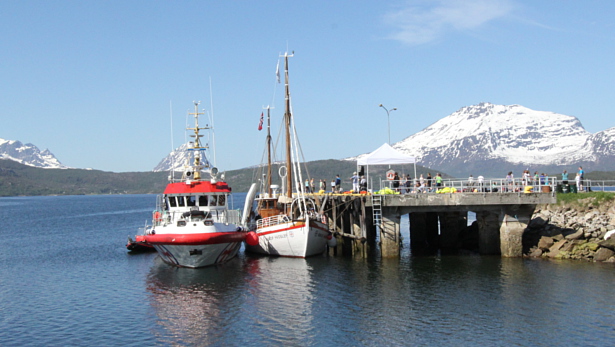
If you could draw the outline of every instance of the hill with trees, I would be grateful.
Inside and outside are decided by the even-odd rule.
[[[72,195],[95,194],[158,194],[162,192],[168,182],[168,172],[130,172],[118,173],[95,170],[73,169],[46,169],[27,166],[11,160],[0,160],[0,196]],[[339,174],[342,181],[342,187],[346,190],[352,189],[350,178],[357,169],[355,161],[337,160],[330,159],[309,162],[303,167],[304,177],[314,177],[317,187],[320,179],[325,179],[328,183],[328,190],[331,182]],[[235,192],[246,192],[252,183],[263,177],[263,167],[253,167],[224,172],[226,180]],[[379,179],[384,179],[388,166],[369,167],[370,178],[377,188]],[[403,165],[390,168],[402,174],[408,174],[414,177],[414,165]],[[275,184],[280,184],[278,174],[280,164],[275,164],[272,170]],[[417,175],[422,174],[426,175],[429,169],[417,165]],[[432,176],[437,172],[432,170]],[[443,177],[450,177],[444,173]]]

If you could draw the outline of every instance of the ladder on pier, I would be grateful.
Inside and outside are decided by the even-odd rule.
[[[374,225],[379,226],[381,226],[382,220],[382,196],[380,195],[372,195],[372,203],[373,221]]]

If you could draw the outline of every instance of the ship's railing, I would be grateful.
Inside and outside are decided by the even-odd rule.
[[[186,211],[159,211],[158,215],[154,211],[153,226],[167,225],[176,222],[174,221],[184,220],[188,222],[203,221],[209,221],[217,223],[234,224],[241,224],[241,211],[237,210],[218,210],[214,209],[205,211],[204,214],[196,215],[189,215],[185,216]]]
[[[276,215],[268,217],[257,220],[257,228],[263,228],[276,225],[290,221],[289,217],[285,215]]]
[[[226,218],[225,222],[231,224],[240,224],[241,220],[241,212],[237,210],[227,210],[225,214]]]

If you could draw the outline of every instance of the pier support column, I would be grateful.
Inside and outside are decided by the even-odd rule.
[[[328,221],[329,230],[333,233],[339,235],[336,236],[337,246],[329,249],[329,255],[341,255],[342,253],[344,239],[340,234],[343,230],[343,222],[340,213],[338,204],[338,200],[335,198],[329,199],[330,208],[330,212],[329,216]]]
[[[467,211],[462,212],[456,211],[451,212],[438,213],[440,225],[440,247],[445,248],[452,249],[458,247],[459,234],[461,230],[467,226]]]
[[[494,211],[480,211],[476,213],[476,218],[479,230],[479,253],[482,255],[495,255],[500,254],[500,229],[499,214]]]
[[[523,233],[531,219],[531,217],[535,209],[535,205],[514,205],[507,207],[502,207],[500,214],[500,220],[501,224],[500,229],[500,243],[501,255],[504,257],[519,257],[523,256],[522,237]]]
[[[395,213],[387,213],[387,211],[383,209],[382,223],[380,232],[381,256],[384,258],[390,258],[399,257],[400,253],[400,215]]]
[[[362,228],[363,223],[362,221],[363,217],[362,200],[360,199],[353,199],[351,203],[351,209],[350,213],[351,215],[351,233],[354,235],[352,252],[354,257],[365,257],[367,253],[365,242],[362,242],[362,239],[365,240],[364,235]]]

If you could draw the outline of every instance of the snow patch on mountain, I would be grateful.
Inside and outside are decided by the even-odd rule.
[[[21,141],[0,139],[0,159],[6,159],[15,161],[30,166],[42,168],[59,168],[64,169],[69,167],[61,164],[59,160],[47,149],[40,151],[38,147],[30,143],[24,144]]]
[[[598,163],[605,164],[615,157],[615,127],[592,135],[585,130],[579,120],[575,117],[544,111],[537,111],[518,105],[497,105],[489,103],[481,103],[476,105],[465,107],[437,121],[423,130],[393,145],[394,148],[405,154],[419,158],[421,165],[436,168],[454,174],[466,174],[468,170],[481,170],[488,166],[487,170],[507,170],[506,165],[514,167],[556,167],[586,163]]]
[[[171,171],[178,171],[183,172],[184,168],[189,162],[188,148],[188,144],[183,144],[168,155],[164,158],[161,161],[152,171],[154,172]],[[208,162],[206,157],[201,159],[205,161],[203,162]]]

